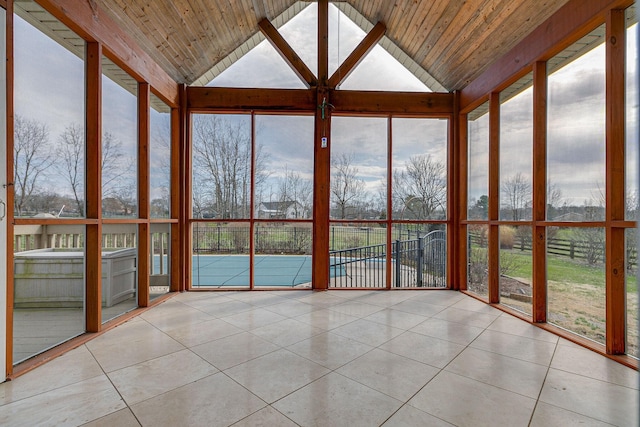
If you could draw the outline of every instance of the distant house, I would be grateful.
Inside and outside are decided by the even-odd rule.
[[[304,207],[299,203],[295,201],[285,201],[281,202],[263,202],[258,205],[257,210],[257,218],[264,219],[296,219],[305,218],[307,213]]]

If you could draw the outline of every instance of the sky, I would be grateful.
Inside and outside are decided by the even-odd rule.
[[[549,80],[549,180],[560,186],[565,203],[579,205],[596,196],[597,188],[603,186],[604,161],[603,116],[603,87],[604,48],[597,48],[552,75]],[[83,122],[84,106],[83,61],[17,17],[15,21],[16,65],[16,113],[46,123],[53,144],[68,124]],[[257,141],[269,153],[270,187],[275,186],[286,168],[308,177],[312,177],[313,124],[311,118],[258,117]],[[369,192],[376,192],[386,172],[386,120],[373,118],[335,118],[332,127],[332,153],[354,153],[354,163]],[[208,84],[223,87],[303,88],[302,84],[268,42],[264,41]],[[505,178],[518,169],[530,177],[531,165],[525,161],[531,151],[530,91],[526,91],[503,105],[501,114],[503,147],[501,162],[502,174]],[[383,49],[378,44],[342,85],[340,89],[430,91],[426,87]],[[393,126],[394,138],[393,169],[401,167],[412,155],[427,154],[446,161],[446,120],[395,119]],[[128,156],[135,156],[135,97],[106,78],[102,81],[105,89],[103,108],[104,130],[112,133],[121,141]],[[317,6],[313,3],[278,30],[313,71],[317,71],[316,50]],[[334,71],[366,34],[336,8],[330,7],[330,73]],[[469,199],[476,199],[486,193],[487,143],[472,144],[473,156]],[[162,154],[153,158],[152,196],[158,197],[167,178],[161,167],[166,151],[156,150]],[[152,127],[161,135],[168,136],[168,115],[152,111]],[[470,125],[480,142],[488,137],[486,115]],[[637,134],[638,110],[637,104],[627,112],[630,134]],[[632,178],[637,172],[637,165],[628,163],[628,189],[638,186]],[[628,50],[636,53],[635,31],[628,31]],[[59,179],[53,174],[42,186],[60,189]],[[631,95],[638,91],[630,82],[627,91],[630,103],[635,102]],[[636,74],[636,61],[628,61],[628,75]],[[627,146],[630,154],[638,147],[631,141]]]

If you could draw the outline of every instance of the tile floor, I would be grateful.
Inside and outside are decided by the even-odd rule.
[[[0,425],[23,426],[49,425],[132,426],[512,426],[638,426],[638,373],[459,293],[450,291],[398,291],[394,292],[332,291],[323,293],[289,292],[184,293],[171,299],[78,348],[10,382],[0,384]]]

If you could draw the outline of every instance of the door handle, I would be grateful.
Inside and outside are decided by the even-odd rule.
[[[6,215],[6,203],[2,200],[0,200],[1,211],[0,216],[0,221],[4,220],[4,219]]]

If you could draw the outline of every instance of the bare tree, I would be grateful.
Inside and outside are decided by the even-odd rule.
[[[347,207],[356,205],[365,198],[366,194],[365,184],[358,176],[359,169],[352,165],[353,161],[353,154],[348,154],[344,153],[340,155],[332,158],[332,172],[330,190],[331,188],[332,202],[338,210],[340,218],[343,219],[347,217]]]
[[[252,164],[251,139],[250,130],[239,124],[217,115],[196,115],[193,121],[193,148],[194,186],[204,186],[206,191],[197,190],[207,195],[218,217],[227,218],[248,218],[250,211],[250,195]],[[254,175],[254,182],[257,190],[263,184],[267,177],[264,166],[267,157],[262,152],[261,147],[257,147],[255,152]]]
[[[16,115],[14,121],[14,175],[15,197],[14,208],[17,215],[21,216],[29,204],[34,194],[38,189],[38,184],[43,177],[47,168],[53,164],[53,157],[49,145],[49,132],[45,124]]]
[[[84,168],[85,146],[85,136],[84,131],[80,125],[76,124],[69,124],[59,137],[57,147],[57,156],[59,160],[56,164],[56,168],[59,172],[70,185],[79,216],[84,216]]]
[[[446,213],[446,168],[444,164],[433,159],[431,155],[417,155],[409,158],[404,169],[395,171],[393,177],[393,195],[398,206],[402,206],[402,214],[417,219],[434,219],[438,211]]]
[[[303,218],[309,215],[311,208],[311,200],[313,189],[313,185],[311,181],[302,177],[298,172],[290,171],[285,166],[284,176],[279,180],[278,187],[278,199],[281,204],[292,202],[291,207],[294,218]]]
[[[532,187],[528,178],[520,172],[519,172],[509,177],[503,182],[501,190],[502,190],[503,198],[502,203],[511,213],[511,220],[517,221],[525,218],[527,210],[532,205]]]

